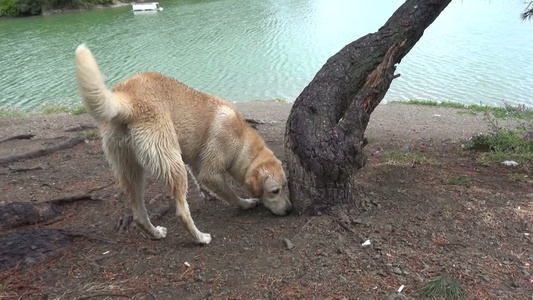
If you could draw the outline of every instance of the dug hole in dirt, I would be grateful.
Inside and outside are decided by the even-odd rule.
[[[242,211],[205,195],[190,181],[188,199],[192,215],[199,229],[213,235],[213,241],[207,246],[197,246],[178,219],[171,199],[161,183],[148,178],[145,199],[154,224],[167,227],[169,233],[164,240],[150,240],[131,224],[130,210],[113,178],[102,152],[100,139],[95,136],[95,124],[89,116],[52,115],[0,120],[0,159],[48,149],[78,139],[82,141],[66,149],[4,162],[0,168],[0,205],[21,202],[41,203],[55,213],[48,217],[43,210],[33,211],[32,223],[2,217],[0,242],[0,299],[383,299],[403,285],[402,294],[411,299],[420,299],[416,292],[418,287],[440,274],[451,274],[467,291],[467,299],[533,299],[533,239],[533,190],[531,167],[510,167],[499,164],[483,165],[476,162],[475,156],[461,147],[464,136],[489,130],[482,116],[460,114],[454,109],[393,104],[379,106],[372,116],[366,135],[369,140],[367,166],[357,174],[357,191],[362,203],[339,216],[299,216],[277,217],[262,207],[249,211]],[[254,125],[278,157],[283,158],[283,138],[285,123],[291,104],[276,102],[252,102],[235,104],[244,117],[259,121]],[[424,159],[396,160],[387,154],[400,152]],[[511,175],[521,173],[521,180]],[[499,124],[513,126],[512,122]]]

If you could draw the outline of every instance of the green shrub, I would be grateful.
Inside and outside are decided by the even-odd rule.
[[[16,0],[0,0],[0,16],[16,16],[18,13],[17,5],[16,4]]]
[[[462,300],[467,299],[467,294],[466,290],[462,287],[454,277],[448,274],[444,274],[436,277],[428,282],[418,289],[418,294],[424,299],[438,300],[442,299],[451,300]]]
[[[483,152],[478,158],[481,163],[499,162],[506,160],[514,160],[520,163],[525,163],[526,167],[533,159],[533,129],[530,122],[525,123],[514,130],[502,128],[497,123],[490,113],[485,113],[489,123],[492,128],[492,132],[485,134],[481,134],[471,137],[467,137],[466,148],[472,150]]]
[[[33,15],[38,15],[42,13],[42,4],[43,4],[42,0],[16,0],[17,7],[18,11],[18,15],[30,16]]]

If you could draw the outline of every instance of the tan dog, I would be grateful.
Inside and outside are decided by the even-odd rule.
[[[212,240],[210,234],[200,232],[192,220],[186,198],[188,184],[185,163],[189,166],[196,179],[206,188],[229,203],[244,209],[253,208],[260,201],[276,215],[287,215],[293,207],[287,197],[286,177],[281,163],[266,146],[263,140],[227,102],[214,96],[195,90],[178,81],[160,74],[148,72],[135,75],[116,85],[112,92],[107,88],[104,78],[92,53],[83,44],[76,49],[77,80],[80,94],[87,110],[101,125],[103,149],[119,183],[123,186],[130,201],[135,221],[143,231],[158,239],[167,236],[166,227],[154,227],[150,221],[143,201],[145,169],[165,181],[176,201],[177,213],[190,233],[198,243],[207,244]],[[230,175],[238,182],[246,186],[255,198],[242,199],[231,189],[226,180]]]

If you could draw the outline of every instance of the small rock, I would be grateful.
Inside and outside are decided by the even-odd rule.
[[[354,225],[357,224],[361,224],[363,223],[361,219],[357,218],[358,219],[354,219],[350,222]]]
[[[283,238],[284,243],[286,248],[289,250],[292,250],[290,249],[294,248],[294,244],[289,239],[285,238]]]
[[[393,273],[398,275],[402,275],[403,273],[401,269],[397,267],[393,268],[392,271]]]
[[[385,297],[385,300],[408,300],[408,298],[404,295],[396,291],[392,293]]]
[[[518,288],[520,287],[519,283],[515,280],[513,280],[510,285],[512,285],[510,286],[514,288]]]

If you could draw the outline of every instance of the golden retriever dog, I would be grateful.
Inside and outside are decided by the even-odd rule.
[[[188,186],[186,164],[201,185],[230,204],[245,209],[254,208],[259,201],[276,215],[288,215],[293,207],[287,196],[287,180],[281,163],[258,134],[229,103],[217,97],[195,90],[176,80],[157,73],[147,72],[132,76],[114,86],[113,91],[107,88],[104,77],[93,55],[85,45],[79,45],[75,53],[78,89],[88,113],[101,125],[102,144],[105,155],[113,170],[117,180],[124,189],[132,207],[134,221],[145,232],[155,239],[165,238],[167,231],[166,227],[155,226],[151,223],[143,200],[145,171],[165,181],[175,200],[177,214],[197,243],[208,244],[211,240],[211,235],[198,230],[191,216],[186,197]],[[227,184],[228,175],[247,188],[255,198],[242,199]]]

